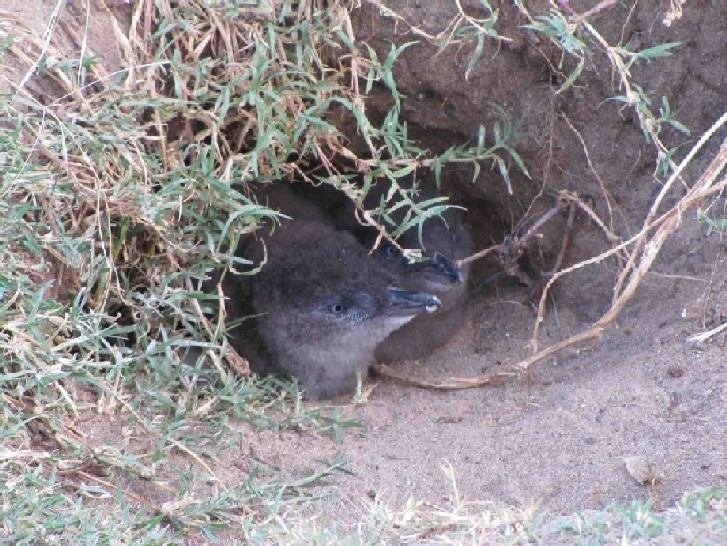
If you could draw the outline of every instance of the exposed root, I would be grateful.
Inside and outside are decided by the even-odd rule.
[[[598,339],[619,314],[634,295],[642,280],[646,276],[664,244],[679,227],[684,213],[699,206],[704,200],[727,189],[727,175],[718,180],[727,163],[727,139],[723,141],[719,150],[697,181],[677,203],[662,214],[657,215],[658,208],[666,192],[681,175],[686,167],[716,132],[727,123],[727,111],[710,128],[679,165],[656,199],[640,231],[629,239],[598,255],[554,273],[545,286],[538,305],[538,312],[531,340],[533,354],[527,358],[489,373],[469,378],[452,378],[439,382],[422,380],[404,376],[382,364],[376,366],[374,370],[381,374],[414,386],[439,390],[450,390],[480,387],[492,384],[497,379],[522,375],[534,364],[567,348]],[[612,256],[617,256],[630,250],[630,256],[617,281],[611,306],[600,318],[587,329],[564,340],[539,350],[538,346],[539,328],[545,317],[545,304],[548,291],[557,280],[569,273],[587,266],[599,263]],[[495,251],[510,260],[509,256],[521,253],[528,239],[563,207],[560,202],[548,211],[520,239],[514,238],[499,245],[495,245],[461,261],[460,264],[469,263]],[[574,203],[589,214],[595,221],[596,215],[575,195],[563,191],[560,197],[572,207]],[[690,341],[703,341],[724,330],[727,326],[723,324],[713,330],[691,337]],[[609,239],[613,239],[602,222],[598,222]],[[563,255],[568,233],[560,250]],[[557,262],[563,261],[560,253]]]
[[[406,384],[418,387],[436,390],[457,390],[484,387],[502,379],[519,376],[523,372],[516,365],[499,367],[496,371],[490,373],[468,378],[450,378],[443,381],[430,381],[414,378],[398,372],[386,364],[378,363],[372,369],[378,374],[399,381]]]

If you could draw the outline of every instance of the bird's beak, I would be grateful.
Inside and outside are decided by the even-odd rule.
[[[391,303],[391,314],[406,315],[416,314],[425,311],[430,313],[435,311],[442,306],[441,300],[435,296],[427,293],[406,291],[396,288],[390,287],[388,290]]]
[[[438,273],[448,279],[454,284],[461,284],[463,281],[463,277],[461,269],[457,266],[455,262],[449,259],[443,255],[437,252],[430,260],[430,267],[435,268]]]
[[[446,282],[454,285],[463,283],[463,277],[461,269],[457,266],[455,262],[437,252],[429,259],[411,265],[412,271],[423,272],[441,280],[442,284]]]

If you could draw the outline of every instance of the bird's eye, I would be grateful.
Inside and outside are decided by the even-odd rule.
[[[390,259],[398,257],[399,253],[398,249],[394,245],[388,244],[383,244],[381,247],[381,255],[385,258]]]
[[[330,312],[336,315],[339,315],[345,312],[345,308],[346,309],[344,305],[340,303],[334,303],[336,304],[331,304],[329,307]]]

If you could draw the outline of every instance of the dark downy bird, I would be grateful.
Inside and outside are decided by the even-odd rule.
[[[374,360],[375,347],[390,333],[412,319],[416,314],[437,309],[440,300],[429,294],[395,289],[395,275],[371,257],[352,235],[313,218],[316,209],[309,209],[310,216],[305,215],[306,205],[300,204],[302,210],[295,211],[281,206],[283,213],[302,217],[286,223],[267,236],[239,248],[239,254],[257,264],[267,251],[267,262],[258,274],[250,276],[228,275],[223,282],[224,293],[231,295],[226,304],[228,318],[238,318],[248,315],[256,316],[230,332],[230,341],[239,352],[248,357],[254,370],[260,372],[279,372],[297,378],[311,398],[332,397],[354,389],[357,383],[357,374],[365,375]]]
[[[423,291],[436,295],[442,302],[441,308],[432,314],[419,316],[388,336],[377,348],[375,355],[377,361],[394,361],[421,358],[450,339],[463,323],[466,314],[467,300],[467,281],[470,267],[458,267],[455,262],[471,254],[473,250],[470,234],[463,220],[463,210],[451,207],[440,217],[436,216],[426,220],[423,225],[420,240],[418,227],[413,227],[400,236],[397,241],[403,248],[422,248],[427,260],[403,267],[406,271],[402,276],[402,286],[408,290]],[[371,207],[379,203],[382,196],[387,194],[390,184],[380,182],[367,195],[366,204]],[[417,201],[421,202],[440,195],[433,183],[420,182]],[[381,259],[382,252],[395,255],[387,259],[401,262],[405,258],[396,256],[398,249],[388,249],[386,244],[378,253]],[[410,177],[398,182],[405,187],[411,187],[413,181]],[[401,222],[403,213],[394,213],[394,221]]]

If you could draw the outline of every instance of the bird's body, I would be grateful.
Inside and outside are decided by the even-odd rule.
[[[472,243],[468,229],[463,220],[463,210],[451,207],[441,215],[426,219],[420,232],[416,226],[411,228],[400,236],[397,241],[403,248],[421,248],[427,258],[423,263],[410,265],[402,275],[402,286],[409,290],[424,291],[437,296],[443,304],[436,312],[415,317],[412,321],[390,334],[377,348],[375,356],[378,361],[392,361],[422,358],[449,340],[465,321],[467,303],[467,283],[469,272],[469,266],[459,267],[455,262],[472,254]],[[421,182],[416,200],[420,202],[439,196],[435,186]],[[388,191],[388,184],[384,183],[374,187],[367,197],[372,204],[378,202]],[[394,221],[401,222],[403,213],[394,213]],[[399,183],[405,186],[412,184],[412,179],[405,179]]]

